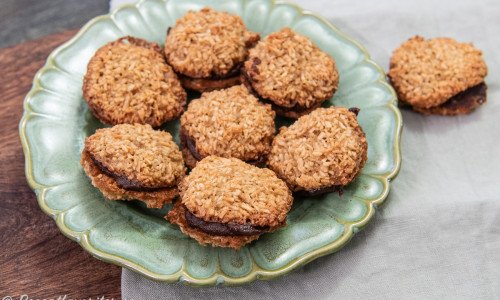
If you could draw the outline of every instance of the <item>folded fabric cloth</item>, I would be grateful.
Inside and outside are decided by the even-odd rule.
[[[339,252],[319,259],[288,275],[271,281],[253,283],[238,287],[193,288],[180,284],[167,284],[154,282],[124,268],[122,275],[122,295],[124,299],[230,299],[234,298],[283,299],[379,298],[383,299],[464,298],[498,299],[500,295],[500,130],[498,123],[500,116],[500,58],[498,47],[500,43],[500,6],[496,0],[480,1],[435,1],[427,0],[394,1],[302,0],[297,2],[305,8],[320,13],[343,31],[356,39],[368,49],[373,59],[386,69],[393,49],[415,34],[430,37],[448,36],[464,42],[472,41],[477,48],[482,49],[489,68],[488,85],[488,103],[470,115],[458,117],[426,117],[410,111],[403,111],[404,127],[402,142],[403,164],[386,203],[367,227]],[[131,1],[113,0],[110,5],[112,9],[120,4]]]

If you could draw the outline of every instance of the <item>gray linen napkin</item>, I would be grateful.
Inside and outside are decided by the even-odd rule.
[[[469,116],[457,117],[425,117],[409,111],[403,111],[404,129],[402,142],[403,160],[402,168],[394,183],[388,200],[369,225],[338,253],[321,258],[287,276],[268,282],[257,282],[239,287],[192,288],[181,284],[167,284],[157,283],[124,269],[122,275],[122,294],[124,299],[229,299],[234,298],[285,299],[378,298],[384,299],[465,298],[500,299],[500,41],[500,4],[499,0],[479,1],[419,1],[303,0],[296,2],[305,8],[320,13],[343,31],[355,38],[367,48],[374,60],[386,69],[392,50],[411,36],[418,34],[428,37],[448,36],[463,41],[470,41],[483,51],[489,68],[488,85],[488,103]],[[111,8],[130,1],[112,0]]]

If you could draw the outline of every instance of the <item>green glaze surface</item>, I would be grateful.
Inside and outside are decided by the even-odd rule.
[[[371,219],[377,206],[382,204],[388,193],[390,181],[396,175],[400,165],[399,143],[402,121],[394,91],[386,82],[383,70],[372,61],[364,49],[322,18],[290,4],[263,0],[252,1],[146,0],[134,5],[124,6],[107,15],[97,17],[86,24],[76,36],[53,52],[42,69],[36,74],[32,88],[24,103],[24,115],[20,123],[20,132],[26,159],[26,174],[29,184],[34,189],[41,209],[53,217],[61,231],[99,259],[123,266],[156,280],[168,282],[182,281],[194,285],[237,284],[280,276],[316,258],[339,250]],[[171,206],[159,210],[147,209],[138,201],[125,202],[106,201],[90,183],[78,162],[85,138],[103,125],[91,115],[82,97],[81,86],[87,63],[95,51],[104,44],[125,35],[136,36],[163,44],[167,28],[190,9],[197,9],[206,6],[240,15],[250,29],[265,35],[286,26],[310,38],[322,49],[335,58],[340,74],[339,91],[324,105],[355,106],[362,108],[358,118],[366,134],[369,146],[368,161],[360,177],[347,187],[342,197],[334,193],[314,198],[296,199],[288,219],[288,226],[273,233],[264,235],[257,241],[239,251],[200,246],[162,218]],[[163,127],[177,136],[178,123],[172,122]]]

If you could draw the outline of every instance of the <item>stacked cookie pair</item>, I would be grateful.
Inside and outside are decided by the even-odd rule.
[[[471,44],[462,43],[450,38],[436,38],[427,40],[419,36],[415,36],[404,43],[394,52],[390,62],[390,69],[388,75],[397,93],[401,103],[409,106],[417,112],[428,115],[460,115],[467,114],[486,102],[486,92],[487,88],[484,79],[487,74],[487,67],[480,51]]]
[[[307,39],[288,29],[272,34],[261,41],[258,35],[247,30],[240,18],[208,9],[197,12],[189,12],[168,31],[164,50],[154,43],[130,37],[122,38],[99,49],[89,63],[84,82],[84,96],[96,118],[114,127],[99,130],[87,139],[82,153],[81,164],[94,185],[110,200],[142,200],[148,207],[159,208],[179,197],[166,218],[172,223],[179,225],[182,231],[202,244],[238,248],[258,238],[261,234],[274,231],[286,224],[286,216],[293,202],[293,194],[316,195],[337,190],[352,181],[359,173],[367,158],[367,140],[357,121],[358,110],[337,107],[319,108],[324,101],[331,98],[337,87],[339,78],[334,60]],[[153,129],[166,122],[180,117],[180,149],[168,132]],[[275,119],[277,114],[298,120],[287,128],[281,128],[276,136]],[[186,110],[186,94],[185,89],[203,92],[198,99],[192,100]]]

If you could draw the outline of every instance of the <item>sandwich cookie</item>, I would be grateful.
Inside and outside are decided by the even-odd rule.
[[[392,84],[396,91],[401,102],[410,106],[416,111],[424,114],[447,115],[460,115],[467,114],[486,102],[486,93],[487,87],[483,80],[487,74],[487,68],[480,50],[476,49],[472,44],[460,43],[450,38],[436,38],[427,40],[419,36],[415,36],[404,43],[393,53],[390,63],[390,69],[388,75]]]
[[[186,171],[181,152],[168,132],[153,130],[150,125],[130,124],[121,124],[111,128],[99,129],[92,135],[86,139],[81,158],[81,165],[95,187],[99,189],[108,200],[139,200],[145,202],[149,208],[160,208],[166,203],[178,196],[177,184],[184,176]]]
[[[249,48],[253,47],[260,38],[258,34],[248,30],[240,17],[223,12],[217,12],[207,7],[197,12],[191,11],[177,21],[174,27],[170,28],[167,34],[164,51],[167,61],[179,75],[183,86],[188,89],[202,92],[220,89],[240,84],[240,67],[247,57]]]
[[[223,158],[215,156],[209,156],[200,161],[197,165],[179,185],[180,198],[166,217],[171,223],[179,225],[182,232],[198,241],[201,245],[208,245],[238,249],[254,240],[258,239],[261,234],[272,232],[286,225],[286,216],[292,205],[292,195],[285,183],[277,177],[271,170],[255,167],[235,158]]]
[[[83,96],[95,117],[107,124],[113,125],[127,123],[132,124],[136,123],[147,124],[157,127],[164,123],[180,116],[186,103],[186,94],[172,68],[166,64],[162,51],[158,45],[138,38],[124,37],[103,46],[96,52],[89,62],[83,85]]]
[[[339,78],[334,59],[317,47],[312,41],[305,37],[297,34],[288,27],[278,32],[271,34],[257,44],[249,53],[249,58],[244,64],[242,72],[242,81],[263,100],[272,104],[278,115],[295,119],[310,112],[316,108],[320,107],[323,102],[332,97],[338,86]]]
[[[347,109],[340,107],[331,107],[327,108],[319,108],[307,115],[300,117],[295,123],[288,127],[282,127],[273,141],[271,151],[268,157],[268,167],[287,183],[290,189],[297,194],[308,196],[313,196],[337,190],[350,183],[359,174],[367,159],[367,142],[364,134],[357,121],[357,114],[360,110],[356,108]]]
[[[227,89],[203,93],[200,99],[191,101],[186,112],[182,115],[180,132],[183,156],[189,168],[193,168],[199,160],[207,156],[214,155],[222,157],[234,157],[252,164],[259,164],[264,162],[271,147],[271,143],[275,133],[275,124],[274,120],[275,114],[270,105],[262,103],[243,86],[239,85]]]

